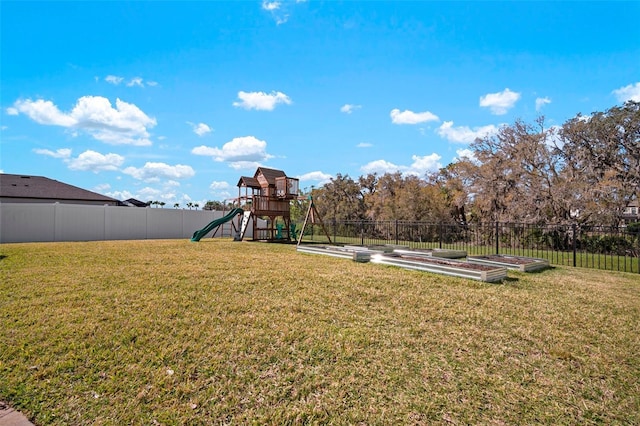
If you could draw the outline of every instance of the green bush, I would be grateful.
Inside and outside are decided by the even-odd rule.
[[[630,253],[634,248],[632,239],[622,235],[594,235],[590,236],[583,236],[578,241],[578,249],[591,253],[623,255]]]

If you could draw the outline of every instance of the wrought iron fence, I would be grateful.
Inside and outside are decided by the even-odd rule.
[[[539,225],[512,223],[499,223],[462,225],[399,221],[325,221],[325,228],[335,242],[365,245],[392,244],[414,248],[440,248],[466,250],[469,255],[501,254],[535,257],[547,259],[553,264],[640,273],[640,227],[616,227],[568,225]],[[307,227],[303,240],[308,241],[321,241],[326,238],[319,225]]]

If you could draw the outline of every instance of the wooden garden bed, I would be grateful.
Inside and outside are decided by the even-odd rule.
[[[549,261],[545,259],[518,256],[500,255],[485,255],[481,256],[468,256],[468,262],[481,265],[500,266],[510,269],[526,272],[530,272],[549,268]]]

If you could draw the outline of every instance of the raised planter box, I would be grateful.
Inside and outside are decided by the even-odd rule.
[[[460,277],[489,282],[498,282],[503,280],[507,275],[507,268],[502,266],[492,266],[477,264],[473,264],[458,260],[438,258],[423,256],[392,254],[394,255],[382,254],[378,254],[371,255],[371,262],[381,264],[396,266],[408,269],[437,273],[450,276]]]
[[[371,255],[374,252],[364,247],[353,246],[349,247],[345,246],[328,246],[306,245],[298,245],[296,251],[304,253],[317,254],[353,260],[353,261],[366,263],[369,262]]]
[[[402,255],[412,255],[430,257],[435,257],[453,259],[459,259],[467,257],[467,251],[463,250],[437,249],[420,249],[396,248],[393,252]]]
[[[519,256],[499,255],[485,255],[481,256],[468,256],[468,263],[485,265],[500,266],[524,272],[530,272],[545,269],[550,267],[548,260],[544,259]]]
[[[384,253],[391,253],[395,250],[393,247],[385,245],[370,245],[366,246],[356,245],[346,245],[342,247],[347,250],[362,251],[370,251]]]

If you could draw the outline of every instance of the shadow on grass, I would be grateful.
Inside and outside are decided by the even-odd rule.
[[[556,269],[556,266],[550,265],[548,267],[526,272],[528,274],[540,274],[545,272],[548,271]]]
[[[7,256],[8,255],[0,255],[0,261],[5,259]]]

